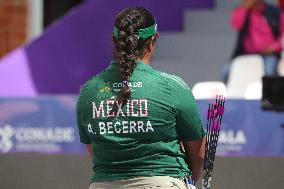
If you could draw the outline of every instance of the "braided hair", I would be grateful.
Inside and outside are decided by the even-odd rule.
[[[117,37],[113,36],[114,46],[114,60],[119,63],[120,67],[120,72],[121,78],[123,82],[123,87],[121,91],[120,95],[118,99],[123,104],[127,102],[131,95],[131,90],[128,85],[128,81],[135,69],[137,60],[144,57],[148,53],[150,52],[150,45],[154,45],[156,37],[152,38],[152,37],[145,39],[139,38],[138,30],[152,26],[155,22],[154,18],[145,8],[141,7],[134,7],[132,8],[127,8],[121,11],[115,18],[114,26],[119,30]]]

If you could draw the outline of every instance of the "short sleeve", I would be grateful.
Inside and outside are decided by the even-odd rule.
[[[80,142],[84,143],[85,144],[90,144],[91,142],[89,138],[88,134],[85,127],[87,126],[84,123],[84,114],[86,106],[84,103],[83,99],[84,99],[82,94],[82,90],[81,89],[81,93],[79,98],[77,102],[76,111],[77,121],[78,131],[79,129]]]
[[[177,113],[176,117],[177,121],[177,127],[180,133],[181,139],[189,141],[196,140],[203,138],[205,136],[205,132],[203,127],[200,113],[195,99],[190,89],[185,83],[184,81],[179,78],[176,83],[174,86],[173,100],[175,105],[175,109]]]

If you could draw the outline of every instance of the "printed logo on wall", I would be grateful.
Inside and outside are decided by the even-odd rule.
[[[0,127],[0,152],[5,153],[9,152],[12,148],[13,146],[12,137],[14,133],[13,128],[9,125],[5,125],[4,127]]]
[[[79,141],[79,136],[77,127],[75,111],[77,96],[48,96],[33,98],[0,98],[0,154],[5,153],[25,153],[32,152],[49,154],[68,153],[86,153],[84,146]]]
[[[263,111],[261,108],[258,100],[241,100],[227,100],[226,113],[222,121],[222,127],[220,131],[217,149],[217,156],[222,156],[274,156],[272,157],[284,156],[284,134],[283,130],[280,126],[284,121],[284,115],[278,112],[271,112]],[[199,100],[198,104],[203,113],[203,120],[206,120],[207,112],[203,110],[208,106],[208,100]]]
[[[73,143],[75,140],[75,131],[73,127],[32,127],[23,127],[25,126],[18,127],[14,127],[10,125],[5,125],[0,128],[0,153],[17,152],[46,152],[51,153],[63,151],[63,144]]]
[[[247,138],[244,131],[241,129],[235,131],[231,129],[227,130],[221,130],[220,132],[218,144],[217,152],[219,155],[224,154],[230,152],[232,153],[237,152],[241,152],[247,144]]]

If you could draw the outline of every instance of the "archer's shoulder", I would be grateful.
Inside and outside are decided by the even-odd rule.
[[[160,72],[161,77],[165,79],[173,88],[178,88],[176,89],[182,88],[186,90],[190,90],[190,88],[186,82],[180,77],[176,75],[165,73],[167,72]]]

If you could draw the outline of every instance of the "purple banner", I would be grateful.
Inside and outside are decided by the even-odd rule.
[[[27,96],[36,96],[37,92],[35,88],[29,64],[24,48],[18,48],[3,58],[0,62],[0,95],[3,96],[22,96],[20,95]]]
[[[54,96],[52,97],[24,98],[0,98],[0,153],[18,153],[23,152],[52,153],[86,153],[84,145],[79,142],[79,137],[76,123],[75,106],[77,97],[71,96]],[[259,101],[233,100],[227,100],[225,104],[225,110],[222,122],[217,151],[217,156],[284,156],[284,130],[281,126],[284,122],[284,113],[270,112],[261,111]],[[208,100],[197,101],[202,112],[205,127],[208,105]]]
[[[79,139],[78,130],[76,126],[75,105],[76,101],[76,97],[70,96],[60,96],[56,97],[21,98],[0,98],[0,153],[16,153],[23,152],[52,153],[85,153],[85,147],[79,143]]]
[[[217,155],[222,156],[284,156],[284,130],[283,126],[284,122],[284,112],[269,112],[261,110],[261,106],[260,101],[254,100],[226,100],[224,114],[221,126],[217,151]],[[202,112],[203,118],[205,121],[207,115],[208,101],[197,101]],[[204,127],[207,123],[204,121]]]

